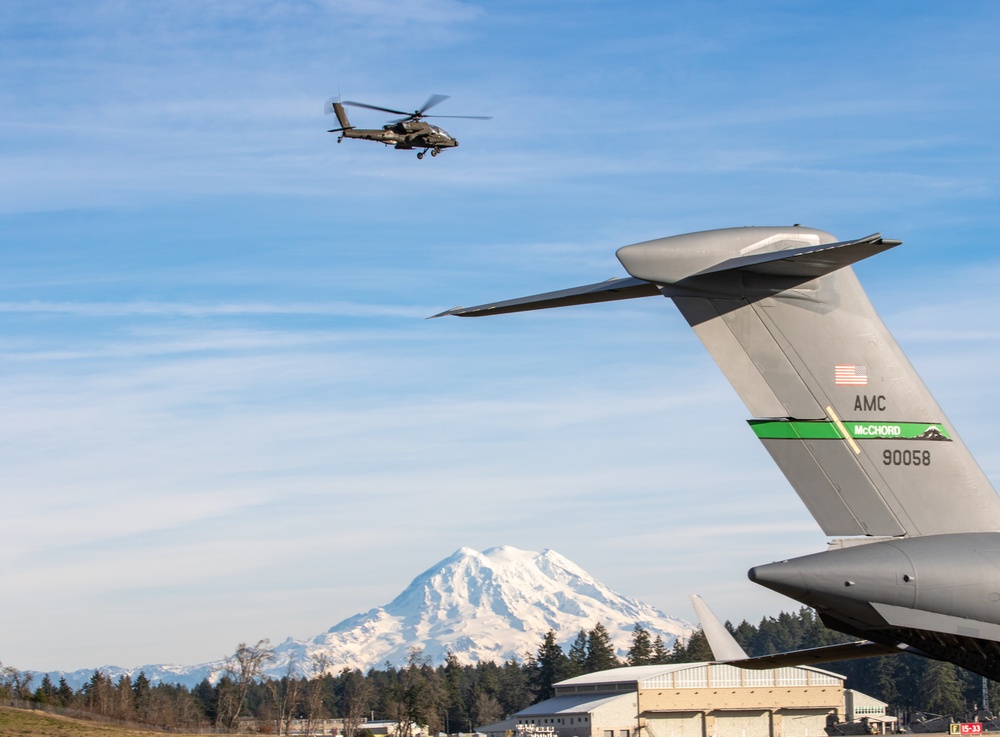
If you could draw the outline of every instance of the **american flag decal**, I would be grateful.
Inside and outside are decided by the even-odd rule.
[[[835,385],[844,386],[867,386],[868,382],[867,367],[862,365],[846,364],[835,365]]]

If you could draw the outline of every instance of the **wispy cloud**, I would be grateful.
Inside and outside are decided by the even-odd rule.
[[[167,302],[49,302],[34,300],[25,302],[0,302],[0,313],[27,313],[71,315],[89,317],[168,316],[196,317],[254,315],[308,315],[354,317],[404,317],[415,318],[426,317],[430,307],[408,307],[396,305],[369,305],[344,302],[316,303],[253,303],[207,304]]]

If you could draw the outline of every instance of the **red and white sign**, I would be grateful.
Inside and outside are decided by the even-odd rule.
[[[958,735],[981,735],[983,732],[983,725],[979,722],[974,722],[972,723],[960,723],[950,725],[950,733]]]

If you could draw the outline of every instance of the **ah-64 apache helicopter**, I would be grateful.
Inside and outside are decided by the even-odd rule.
[[[461,115],[443,116],[427,116],[426,111],[447,99],[447,95],[434,94],[430,97],[421,108],[411,113],[357,102],[346,101],[342,103],[336,99],[332,98],[326,102],[324,109],[326,114],[334,113],[342,127],[333,129],[327,132],[340,132],[338,143],[345,138],[352,138],[376,141],[402,150],[424,149],[417,154],[418,159],[422,159],[428,150],[436,157],[442,149],[455,147],[459,145],[457,140],[440,127],[423,122],[422,118],[433,117],[458,118],[488,120],[490,116],[465,116]],[[360,129],[351,125],[344,108],[347,105],[406,116],[400,119],[389,122],[380,129]]]

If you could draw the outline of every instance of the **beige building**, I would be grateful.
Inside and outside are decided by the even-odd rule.
[[[509,737],[537,733],[559,737],[824,737],[828,723],[846,719],[844,676],[805,666],[752,671],[718,663],[692,663],[618,668],[577,677],[555,684],[555,697],[520,711],[505,722],[479,729],[493,737]]]

